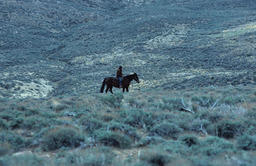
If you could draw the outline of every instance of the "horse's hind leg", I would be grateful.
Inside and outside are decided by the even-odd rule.
[[[128,86],[127,88],[126,86],[126,91],[129,92]]]
[[[110,91],[113,95],[112,87],[111,85],[110,90]]]

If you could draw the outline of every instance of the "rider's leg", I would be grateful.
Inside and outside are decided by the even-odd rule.
[[[117,78],[119,79],[119,86],[121,89],[122,85],[122,78],[121,77]]]

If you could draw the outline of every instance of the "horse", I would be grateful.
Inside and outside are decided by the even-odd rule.
[[[138,77],[136,73],[129,75],[123,77],[122,83],[122,87],[119,87],[119,82],[117,78],[113,77],[108,77],[104,78],[100,91],[102,93],[103,93],[105,86],[106,83],[107,87],[105,91],[107,93],[109,89],[112,94],[113,94],[112,88],[114,87],[119,88],[123,88],[123,92],[125,92],[125,89],[128,93],[129,91],[129,86],[131,81],[134,80],[138,83],[140,82]]]

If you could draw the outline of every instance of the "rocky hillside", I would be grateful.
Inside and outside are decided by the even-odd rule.
[[[214,86],[246,84],[255,84],[256,78],[255,70],[256,66],[256,56],[255,52],[256,44],[256,5],[255,0],[132,0],[11,0],[0,0],[0,98],[21,98],[30,97],[37,98],[67,94],[73,95],[99,92],[99,88],[104,77],[113,76],[118,65],[123,65],[125,75],[134,72],[138,73],[142,84],[132,86],[132,90],[160,87],[167,89],[179,89],[214,85]]]

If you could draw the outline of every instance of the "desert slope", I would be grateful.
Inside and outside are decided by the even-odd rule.
[[[256,29],[255,2],[251,0],[244,1],[240,0],[211,1],[191,0],[149,1],[139,0],[105,1],[101,0],[93,1],[56,1],[42,1],[38,0],[24,1],[6,1],[0,1],[0,35],[0,57],[1,97],[16,98],[31,97],[36,98],[69,94],[98,93],[100,85],[104,77],[113,76],[118,65],[123,65],[125,74],[137,71],[143,83],[139,86],[145,89],[159,87],[174,89],[216,85],[221,86],[226,85],[255,84],[255,39]]]

